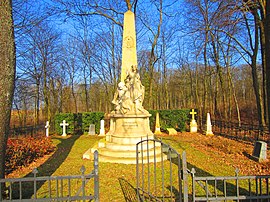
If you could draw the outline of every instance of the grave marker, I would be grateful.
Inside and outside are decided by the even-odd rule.
[[[59,123],[61,124],[59,125],[63,127],[63,131],[62,136],[67,136],[66,132],[66,128],[69,124],[65,122],[67,121],[63,120],[63,123]]]
[[[167,130],[170,136],[171,135],[177,135],[177,131],[173,128],[167,128]]]
[[[89,130],[88,134],[91,135],[95,135],[95,125],[94,124],[90,124],[89,129]]]
[[[160,127],[159,114],[157,111],[156,116],[156,121],[155,126],[155,130],[154,134],[157,134],[155,135],[160,134],[161,134]]]
[[[260,162],[263,161],[267,160],[267,143],[262,141],[256,141],[254,145],[254,148],[252,156],[257,160]]]
[[[207,113],[207,117],[206,130],[206,134],[207,136],[211,136],[214,135],[212,131],[211,119],[210,118],[210,113]]]
[[[192,133],[196,133],[197,131],[197,124],[195,119],[195,115],[198,113],[193,110],[195,109],[192,109],[190,113],[192,115],[192,119],[190,123],[190,132]]]
[[[100,134],[98,135],[103,136],[105,135],[105,133],[104,120],[101,120],[100,123]]]
[[[46,137],[49,137],[49,130],[50,124],[49,126],[49,121],[47,121],[45,126],[46,132]]]

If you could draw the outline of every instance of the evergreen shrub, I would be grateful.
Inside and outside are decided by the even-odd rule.
[[[155,130],[155,126],[156,114],[158,111],[159,113],[160,124],[161,130],[165,131],[168,128],[174,128],[178,131],[185,131],[186,129],[186,124],[189,120],[189,115],[190,109],[181,109],[177,110],[148,110],[151,115],[152,115],[150,118],[150,126],[153,131]]]
[[[74,114],[72,113],[60,113],[55,116],[55,125],[56,133],[60,135],[62,134],[62,127],[59,125],[65,120],[69,125],[67,128],[67,133],[72,134],[83,134],[88,132],[90,124],[95,124],[95,130],[96,134],[99,134],[100,128],[100,120],[104,119],[105,114],[102,112],[85,112],[83,113]],[[186,131],[186,124],[189,120],[189,115],[190,109],[181,109],[179,110],[148,110],[151,115],[152,115],[149,120],[150,122],[150,127],[153,132],[155,129],[155,125],[156,113],[159,112],[161,130],[165,131],[167,127],[168,128],[174,128],[178,131]]]
[[[62,126],[60,126],[60,123],[62,123],[64,119],[69,124],[67,128],[67,134],[73,134],[80,135],[88,132],[90,123],[95,125],[95,130],[96,134],[98,134],[100,129],[100,122],[104,117],[104,113],[102,112],[86,112],[84,113],[60,113],[55,116],[55,132],[59,135],[63,134],[62,133]]]

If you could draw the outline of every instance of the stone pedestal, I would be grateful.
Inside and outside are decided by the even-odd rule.
[[[197,125],[196,120],[192,120],[190,123],[190,132],[193,133],[197,133]]]
[[[154,135],[150,129],[149,122],[149,117],[152,115],[148,114],[133,115],[129,114],[125,115],[119,114],[114,114],[112,115],[111,116],[111,123],[109,132],[106,135],[106,140],[113,143],[120,144],[135,144],[140,141],[144,139],[147,139],[147,137],[150,139],[154,137]]]
[[[88,159],[95,150],[98,150],[99,154],[99,161],[102,162],[120,163],[129,164],[136,164],[136,144],[142,140],[149,139],[153,139],[154,135],[150,129],[149,120],[150,114],[137,114],[139,115],[127,114],[124,115],[120,114],[112,114],[110,118],[110,130],[106,135],[106,139],[99,141],[99,143],[85,153],[83,157],[84,158]],[[150,161],[154,162],[153,156],[154,154],[150,152],[153,149],[154,145],[150,145],[148,149],[149,149],[149,157]],[[145,149],[145,156],[147,156],[147,152]],[[155,145],[156,147],[160,145]],[[156,156],[160,154],[155,154]]]

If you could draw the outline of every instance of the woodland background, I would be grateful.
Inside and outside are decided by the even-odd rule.
[[[12,114],[12,123],[22,126],[37,124],[47,120],[53,121],[55,114],[65,112],[85,112],[98,111],[109,113],[113,108],[111,101],[120,77],[121,67],[121,53],[123,13],[127,11],[127,7],[132,4],[132,10],[136,16],[138,67],[142,82],[145,87],[145,98],[143,106],[147,109],[169,109],[194,108],[198,110],[200,116],[205,116],[207,112],[211,112],[212,117],[229,121],[256,123],[265,126],[268,122],[266,91],[266,57],[270,56],[265,51],[266,1],[218,0],[148,0],[142,1],[96,0],[42,0],[38,1],[24,0],[13,0],[13,15],[15,30],[16,56],[16,83]]]

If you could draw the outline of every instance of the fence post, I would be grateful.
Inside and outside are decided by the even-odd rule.
[[[99,202],[99,180],[98,165],[98,153],[97,149],[94,153],[94,175],[95,173],[94,182],[94,189],[95,201],[98,202]]]
[[[37,192],[36,194],[37,190],[37,183],[36,179],[38,171],[37,168],[34,168],[32,172],[34,175],[34,199],[37,199]]]
[[[84,181],[86,181],[85,174],[85,170],[86,170],[84,166],[82,166],[80,170],[81,171],[82,179],[82,194],[83,198],[85,198],[85,191],[86,187],[84,186],[86,186],[86,182]],[[86,200],[82,200],[84,201]]]
[[[239,199],[239,178],[238,180],[239,174],[239,170],[237,167],[235,171],[236,175],[236,186],[237,196]],[[236,200],[239,201],[239,200],[240,199]]]
[[[192,201],[195,202],[196,195],[195,184],[196,180],[195,182],[195,174],[196,172],[194,168],[191,169],[192,183]]]
[[[0,201],[4,200],[2,198],[2,194],[4,194],[4,191],[2,191],[2,186],[3,186],[4,189],[4,182],[3,185],[2,184],[2,182],[0,182]]]
[[[187,166],[186,157],[186,153],[187,152],[183,151],[182,156],[182,163],[183,179],[183,196],[184,202],[188,202],[188,173]]]

